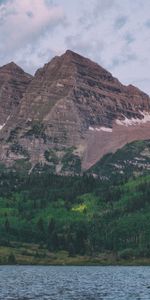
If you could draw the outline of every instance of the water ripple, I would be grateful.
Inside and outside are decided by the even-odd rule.
[[[0,266],[0,300],[150,300],[150,267],[57,267],[49,266],[51,267],[37,266]]]

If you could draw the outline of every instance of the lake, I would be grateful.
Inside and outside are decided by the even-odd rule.
[[[102,267],[79,267],[39,266],[0,266],[0,300],[35,300],[98,300],[106,299],[113,300],[132,300],[137,299],[150,300],[150,267],[122,267],[118,266]]]

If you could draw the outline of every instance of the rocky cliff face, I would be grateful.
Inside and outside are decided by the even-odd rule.
[[[0,67],[0,130],[4,127],[7,122],[7,121],[14,113],[15,109],[19,104],[25,92],[27,87],[31,81],[32,77],[32,76],[26,73],[19,67],[14,63],[12,62],[2,67]]]
[[[54,58],[42,68],[37,71],[33,79],[24,73],[16,76],[20,87],[17,96],[16,101],[18,105],[17,110],[10,110],[13,112],[7,123],[1,130],[1,137],[3,140],[1,147],[1,155],[0,159],[8,164],[21,163],[28,163],[30,169],[40,164],[45,164],[53,171],[59,173],[64,173],[71,172],[80,173],[81,169],[88,169],[105,154],[109,152],[114,152],[127,143],[138,139],[140,140],[150,138],[150,97],[133,86],[124,86],[107,71],[95,63],[73,52],[68,50],[64,55]],[[9,96],[12,97],[12,90],[9,90]],[[26,83],[26,89],[23,88],[23,82]],[[25,74],[28,78],[25,81]],[[5,99],[2,95],[1,99]]]

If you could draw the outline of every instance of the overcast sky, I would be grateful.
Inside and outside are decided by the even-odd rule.
[[[26,71],[33,74],[35,70],[50,60],[53,56],[62,54],[66,49],[70,49],[92,59],[97,62],[108,70],[121,81],[126,84],[134,84],[150,95],[150,0],[0,0],[0,66],[13,60]]]

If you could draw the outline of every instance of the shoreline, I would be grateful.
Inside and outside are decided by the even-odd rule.
[[[5,266],[9,265],[38,266],[150,266],[150,257],[137,257],[133,256],[127,257],[119,257],[118,253],[114,253],[109,251],[101,253],[96,253],[92,255],[70,255],[67,251],[61,250],[62,251],[52,252],[48,251],[45,247],[41,247],[37,244],[30,244],[24,243],[20,245],[16,244],[10,247],[6,246],[0,246],[0,266],[5,264]]]
[[[88,259],[84,257],[81,260],[81,257],[76,256],[76,257],[63,260],[63,261],[58,259],[54,260],[50,260],[44,259],[46,260],[41,259],[41,260],[32,259],[28,261],[24,259],[16,260],[15,262],[11,262],[7,261],[7,257],[3,258],[3,260],[0,256],[0,266],[11,266],[9,265],[16,266],[86,266],[84,267],[89,266],[87,267],[94,266],[150,266],[150,259],[148,258],[142,258],[126,260],[112,260],[104,261],[100,259],[90,259],[90,256]]]

